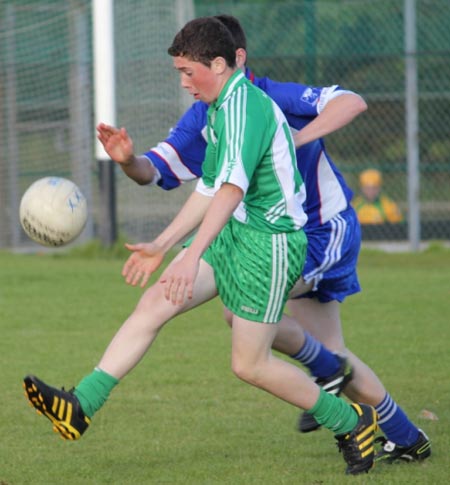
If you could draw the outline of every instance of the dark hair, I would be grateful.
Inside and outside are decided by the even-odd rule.
[[[225,14],[222,14],[214,16],[225,25],[231,33],[236,45],[236,48],[240,48],[247,49],[247,43],[245,33],[239,21],[236,17],[229,15]]]
[[[236,45],[231,33],[223,23],[214,17],[200,17],[189,22],[177,33],[171,45],[168,50],[169,55],[173,57],[186,57],[195,62],[200,62],[208,67],[211,65],[211,61],[217,57],[223,57],[229,67],[236,67]]]

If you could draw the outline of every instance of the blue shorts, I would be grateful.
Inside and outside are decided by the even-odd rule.
[[[297,298],[316,298],[323,303],[335,300],[341,302],[348,296],[361,291],[356,270],[361,243],[361,229],[354,209],[349,207],[320,227],[304,228],[308,241],[306,260],[302,276],[307,283],[313,282],[313,290]]]

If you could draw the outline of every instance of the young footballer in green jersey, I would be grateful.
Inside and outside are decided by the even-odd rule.
[[[323,136],[343,127],[368,108],[360,95],[339,86],[311,86],[298,83],[283,83],[256,76],[246,64],[247,44],[244,30],[236,17],[223,14],[216,16],[230,31],[236,44],[236,62],[249,80],[272,98],[283,111],[294,133],[298,167],[306,187],[306,203],[304,207],[308,220],[304,228],[308,239],[307,254],[302,278],[287,304],[291,315],[298,320],[306,332],[291,319],[277,323],[278,331],[272,347],[306,366],[318,384],[328,392],[338,395],[342,392],[352,401],[373,405],[378,414],[378,424],[385,437],[376,438],[382,445],[374,460],[389,463],[396,461],[421,461],[431,455],[430,439],[409,418],[387,391],[373,371],[345,346],[341,326],[340,307],[344,299],[360,290],[356,267],[360,249],[361,235],[356,213],[351,207],[352,193],[325,146]],[[127,176],[139,184],[170,191],[201,176],[206,147],[207,104],[198,100],[192,104],[170,130],[166,138],[141,155],[134,155],[133,141],[124,128],[117,128],[100,123],[97,127],[99,139],[107,152]],[[303,433],[321,428],[308,412],[302,412],[298,427]],[[227,321],[231,324],[231,313],[226,311]]]
[[[232,369],[239,378],[309,412],[322,425],[334,432],[347,465],[347,474],[365,473],[372,467],[374,458],[373,439],[377,427],[375,410],[369,405],[351,404],[324,391],[299,368],[273,356],[271,348],[290,291],[302,272],[307,242],[302,227],[307,220],[302,208],[305,197],[303,182],[297,169],[293,139],[285,117],[275,103],[259,89],[251,84],[236,66],[236,46],[228,29],[216,18],[206,17],[191,21],[177,34],[169,50],[174,66],[180,73],[182,87],[197,99],[208,103],[208,143],[202,176],[195,191],[169,226],[152,242],[127,246],[133,252],[123,267],[123,276],[128,284],[145,286],[150,276],[161,263],[166,252],[194,229],[198,229],[190,243],[164,271],[159,281],[146,290],[136,308],[114,337],[96,369],[69,392],[49,386],[34,376],[25,377],[25,389],[31,403],[49,419],[64,438],[77,440],[87,428],[93,415],[100,409],[114,387],[142,358],[164,324],[176,315],[219,295],[232,314]]]

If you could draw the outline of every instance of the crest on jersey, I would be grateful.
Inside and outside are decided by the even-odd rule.
[[[317,104],[318,101],[320,96],[320,91],[319,91],[310,87],[306,88],[301,97],[301,100],[309,104],[313,105]]]

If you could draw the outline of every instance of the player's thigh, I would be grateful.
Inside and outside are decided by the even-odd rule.
[[[308,283],[306,283],[303,277],[300,277],[295,284],[291,290],[289,294],[289,298],[294,298],[312,291],[314,284],[313,280]]]
[[[217,296],[217,289],[215,281],[214,270],[207,262],[200,258],[199,269],[194,285],[193,294],[193,298],[185,303],[184,310],[185,311],[201,304]]]
[[[277,324],[269,323],[264,323],[247,320],[239,316],[233,315],[232,324],[232,363],[233,369],[242,366],[247,367],[257,365],[260,360],[265,360],[270,356],[272,343],[275,337],[278,328]]]
[[[304,330],[305,330],[325,345],[330,350],[343,352],[345,347],[340,318],[340,303],[334,300],[329,302],[323,303],[314,298],[300,298],[302,299],[288,300],[287,307],[290,314],[297,320]]]
[[[200,259],[198,273],[194,283],[192,299],[186,301],[180,308],[180,312],[183,312],[193,308],[217,296],[217,290],[215,280],[214,271],[210,264],[207,263],[204,259]],[[185,248],[174,260],[174,262],[182,258],[186,250]]]
[[[145,292],[138,305],[138,310],[140,307],[145,311],[150,311],[153,315],[158,314],[160,318],[166,320],[191,309],[217,296],[217,291],[212,267],[201,258],[198,273],[194,284],[193,295],[192,299],[188,299],[181,305],[175,305],[164,297],[164,285],[157,281]],[[184,249],[172,261],[169,266],[182,258],[186,250]]]

